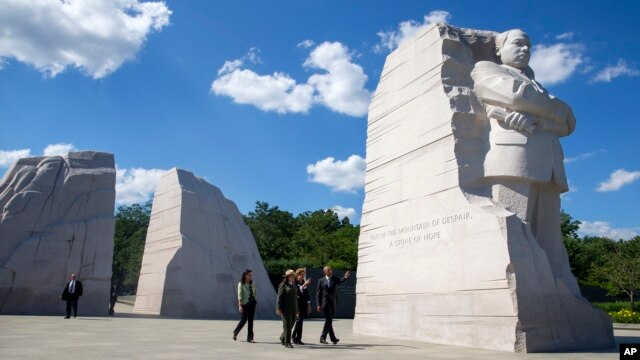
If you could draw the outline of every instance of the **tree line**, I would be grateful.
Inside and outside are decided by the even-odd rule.
[[[360,227],[351,223],[348,218],[339,219],[337,214],[330,210],[306,211],[295,216],[290,212],[264,202],[257,201],[254,210],[242,217],[252,232],[264,264],[269,273],[278,274],[287,268],[332,266],[337,269],[356,269],[358,240]],[[561,215],[561,229],[571,268],[580,285],[603,287],[611,295],[628,297],[633,310],[640,285],[640,235],[627,241],[591,236],[579,237],[578,232],[581,223],[563,211]],[[145,203],[119,207],[115,215],[116,225],[114,244],[113,276],[121,293],[135,293],[137,285],[151,209],[151,201]]]
[[[606,289],[608,294],[614,296],[624,295],[629,299],[631,311],[635,310],[635,300],[640,288],[640,236],[636,236],[632,239],[624,241],[620,239],[616,240],[599,236],[586,236],[581,238],[577,233],[581,223],[563,211],[561,215],[561,227],[564,245],[567,251],[572,272],[580,285],[595,286]]]
[[[348,269],[355,270],[357,266],[357,243],[360,229],[358,225],[353,225],[347,217],[340,219],[336,213],[331,210],[306,211],[295,216],[290,212],[264,202],[257,201],[254,210],[243,216],[245,222],[252,232],[267,272],[280,275],[284,269],[302,267],[321,267],[329,265],[337,269]],[[132,294],[136,291],[151,209],[151,201],[146,203],[118,207],[115,217],[115,228],[113,267],[113,277],[117,284],[120,293]]]

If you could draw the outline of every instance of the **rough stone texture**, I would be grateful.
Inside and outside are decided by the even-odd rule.
[[[420,32],[388,56],[376,92],[369,108],[365,192],[361,224],[356,311],[353,328],[356,333],[517,352],[552,351],[608,347],[614,344],[610,317],[590,305],[573,286],[576,282],[569,270],[566,250],[547,254],[525,223],[501,204],[502,189],[491,184],[484,175],[483,163],[489,147],[489,127],[484,109],[473,93],[474,84],[469,73],[479,60],[496,61],[494,53],[494,33],[434,25]],[[526,204],[526,197],[518,198],[510,194],[508,201]],[[559,271],[549,265],[552,258]]]
[[[114,225],[115,184],[116,174],[113,155],[99,152],[85,151],[69,153],[65,156],[23,158],[10,168],[0,183],[0,282],[0,314],[63,314],[65,305],[59,298],[71,272],[76,272],[79,280],[83,282],[84,293],[79,302],[79,315],[104,315],[107,311],[112,268]]]
[[[275,293],[261,259],[254,239],[235,204],[226,198],[219,189],[190,172],[174,168],[163,175],[156,189],[145,247],[135,303],[134,312],[185,318],[202,318],[235,319],[239,317],[237,302],[237,285],[245,268],[253,270],[253,279],[257,286],[258,303],[256,318],[273,318],[275,309]]]

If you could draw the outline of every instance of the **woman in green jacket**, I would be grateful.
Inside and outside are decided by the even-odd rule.
[[[246,269],[243,273],[240,281],[238,284],[238,307],[239,311],[242,315],[241,319],[233,333],[233,340],[236,340],[239,333],[247,322],[248,320],[248,325],[247,342],[254,343],[253,323],[257,301],[256,290],[256,286],[252,280],[252,272],[250,269]]]
[[[279,286],[277,296],[277,301],[276,314],[282,317],[283,323],[283,332],[280,338],[282,345],[289,348],[293,348],[291,342],[292,330],[295,320],[299,316],[297,296],[297,290],[294,281],[295,273],[292,269],[286,271],[283,281]]]

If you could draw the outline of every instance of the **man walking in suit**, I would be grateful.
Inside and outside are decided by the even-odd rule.
[[[62,300],[66,301],[66,315],[65,319],[69,319],[71,314],[71,308],[73,308],[74,314],[74,318],[77,317],[77,313],[78,301],[79,297],[82,296],[83,290],[82,283],[76,279],[76,274],[72,273],[70,282],[66,286],[62,294]]]
[[[350,276],[350,271],[348,270],[342,279],[333,275],[331,267],[325,266],[323,270],[325,276],[318,281],[317,290],[317,310],[323,314],[325,318],[325,321],[322,333],[320,339],[320,343],[327,344],[329,343],[326,341],[327,333],[330,337],[331,341],[335,346],[340,340],[335,336],[332,324],[333,318],[338,301],[336,289],[338,285],[347,280]]]

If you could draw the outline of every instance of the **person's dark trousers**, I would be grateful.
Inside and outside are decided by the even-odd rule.
[[[117,299],[118,298],[111,298],[110,301],[109,315],[114,315],[114,309]]]
[[[281,343],[286,344],[291,344],[291,339],[292,329],[294,325],[295,319],[295,314],[292,314],[282,313],[281,318],[282,316],[283,324],[283,332],[280,337],[280,339]]]
[[[257,303],[255,301],[251,301],[246,304],[242,305],[243,310],[241,319],[234,331],[234,335],[237,336],[247,322],[248,322],[248,326],[247,341],[251,341],[254,337],[253,328],[253,324],[256,306]]]
[[[329,304],[325,304],[323,311],[324,313],[325,321],[323,329],[321,336],[321,339],[326,340],[327,334],[329,334],[331,341],[335,342],[337,338],[334,333],[332,323],[334,312],[334,308],[333,304],[327,303]]]
[[[302,333],[303,327],[303,317],[301,314],[295,321],[294,329],[293,332],[292,337],[293,341],[297,342],[301,342]]]
[[[73,307],[74,317],[78,316],[77,315],[78,299],[76,298],[74,299],[70,299],[66,301],[66,317],[70,317],[71,313],[71,310]]]

